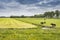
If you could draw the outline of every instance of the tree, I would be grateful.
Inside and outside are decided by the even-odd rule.
[[[48,18],[54,18],[52,17],[56,14],[52,11],[50,12],[46,12],[45,11],[44,16]]]
[[[60,13],[57,9],[55,12],[56,16],[56,18],[59,18],[60,14]]]
[[[45,12],[44,15],[45,17],[50,18],[50,12]]]
[[[25,18],[25,16],[23,15],[19,16],[22,18]]]
[[[55,14],[52,10],[50,13],[50,18],[53,18]]]

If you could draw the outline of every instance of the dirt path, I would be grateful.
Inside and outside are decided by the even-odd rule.
[[[33,28],[37,26],[30,24],[19,21],[11,18],[3,18],[1,19],[0,20],[0,28]]]

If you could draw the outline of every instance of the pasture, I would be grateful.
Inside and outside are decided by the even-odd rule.
[[[28,23],[33,24],[40,25],[40,23],[45,21],[47,23],[44,25],[50,26],[51,23],[57,24],[56,25],[59,29],[60,25],[60,19],[48,19],[44,20],[44,18],[19,18],[21,19],[17,18],[15,19],[17,20]]]
[[[45,30],[41,29],[41,26],[36,26],[41,24],[39,23],[43,21],[45,20],[43,18],[0,18],[0,40],[60,40],[60,26],[59,22],[60,24],[60,19],[46,19],[45,22],[46,20],[46,24],[44,24],[50,26],[51,23],[55,23],[56,24],[56,28],[47,29]]]

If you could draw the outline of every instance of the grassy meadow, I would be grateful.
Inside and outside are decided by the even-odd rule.
[[[44,25],[50,26],[51,22],[52,23],[56,24],[57,27],[60,27],[60,19],[48,19],[44,20],[44,18],[16,18],[16,20],[17,20],[28,23],[33,24],[40,25],[40,23],[45,21],[47,23]]]
[[[56,24],[56,28],[46,29],[44,30],[40,27],[42,26],[37,26],[41,24],[39,23],[44,21],[44,18],[0,18],[0,40],[60,40],[60,19],[47,19],[45,20],[46,24],[44,24],[50,26],[51,23],[55,23]]]

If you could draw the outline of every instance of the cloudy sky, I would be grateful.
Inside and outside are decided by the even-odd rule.
[[[50,11],[54,10],[52,11],[56,10],[60,10],[60,0],[0,0],[0,16],[4,16],[17,15],[30,15],[28,16],[36,14],[41,14],[45,12],[46,11]]]

